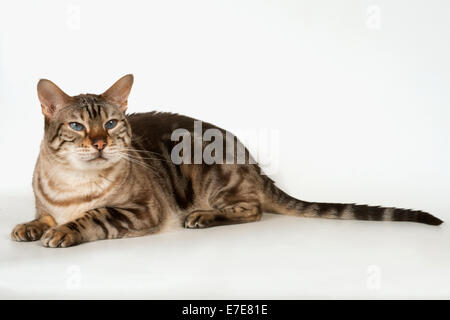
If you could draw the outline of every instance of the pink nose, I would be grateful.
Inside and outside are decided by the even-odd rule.
[[[97,150],[101,150],[105,148],[106,145],[106,141],[102,139],[98,140],[93,143],[93,145]]]

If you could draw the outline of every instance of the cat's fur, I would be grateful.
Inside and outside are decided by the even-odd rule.
[[[50,247],[66,247],[93,240],[140,236],[161,231],[173,219],[186,228],[201,228],[229,224],[258,221],[264,211],[289,215],[343,219],[409,221],[437,225],[442,224],[441,220],[425,212],[400,209],[349,204],[311,203],[295,199],[282,191],[266,176],[262,174],[258,165],[250,164],[248,150],[246,164],[173,164],[170,155],[175,142],[171,140],[171,134],[175,129],[184,128],[192,132],[194,128],[194,119],[176,114],[155,112],[126,115],[127,101],[133,81],[133,75],[127,75],[120,79],[102,95],[86,94],[70,97],[49,80],[41,80],[38,84],[38,94],[45,119],[45,132],[33,177],[33,186],[36,203],[36,220],[16,226],[11,234],[12,239],[18,241],[32,241],[41,239],[44,245]],[[112,119],[117,119],[117,125],[111,129],[105,129],[105,123]],[[82,131],[72,130],[71,121],[85,125]],[[203,129],[216,128],[225,135],[226,131],[204,122]]]

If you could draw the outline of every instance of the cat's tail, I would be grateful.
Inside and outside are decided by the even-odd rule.
[[[336,219],[359,220],[384,221],[405,221],[422,223],[432,225],[440,225],[443,221],[436,217],[428,213],[422,211],[402,209],[397,208],[350,204],[306,202],[290,196],[280,189],[271,181],[266,181],[264,195],[263,210],[267,212],[288,215],[307,217],[328,218]]]

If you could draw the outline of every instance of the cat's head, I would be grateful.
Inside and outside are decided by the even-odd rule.
[[[133,82],[133,76],[129,74],[120,79],[101,95],[89,94],[83,94],[76,96],[69,96],[51,81],[44,79],[40,80],[37,86],[38,95],[45,118],[45,124],[44,145],[50,154],[51,159],[68,165],[74,168],[86,170],[107,168],[117,163],[131,146],[131,128],[125,116],[128,98]]]

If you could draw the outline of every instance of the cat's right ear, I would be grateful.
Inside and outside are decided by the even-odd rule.
[[[38,82],[37,89],[38,97],[40,101],[42,109],[42,112],[47,119],[51,120],[55,114],[57,110],[65,106],[71,102],[72,98],[65,93],[56,85],[51,81],[46,79],[42,79]]]
[[[113,102],[119,105],[120,111],[125,112],[127,108],[127,103],[130,92],[133,84],[134,78],[132,74],[127,74],[115,82],[108,90],[101,94],[104,98]]]

